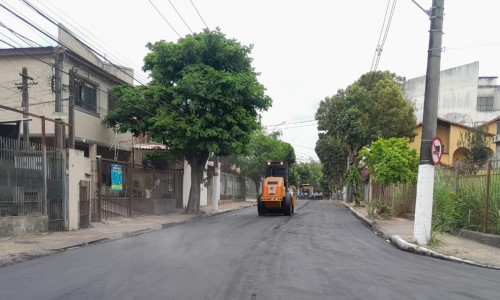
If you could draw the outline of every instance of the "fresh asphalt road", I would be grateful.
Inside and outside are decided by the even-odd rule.
[[[339,205],[322,201],[300,201],[295,215],[291,217],[279,215],[258,217],[255,207],[215,216],[142,235],[73,250],[6,267],[0,268],[0,299],[241,299],[476,299],[500,299],[500,271],[459,264],[416,255],[398,250],[376,235]]]

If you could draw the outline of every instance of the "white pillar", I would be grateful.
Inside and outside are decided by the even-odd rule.
[[[414,240],[420,245],[427,245],[431,237],[432,221],[433,197],[434,178],[435,168],[433,165],[423,164],[425,165],[419,165],[418,174],[417,191],[417,195],[415,211],[414,231],[413,236]]]
[[[216,163],[215,168],[215,173],[212,180],[213,180],[213,184],[212,203],[212,209],[215,211],[219,210],[218,209],[218,205],[220,198],[220,178],[221,180],[220,171],[220,163]]]
[[[184,161],[183,184],[183,208],[185,208],[186,207],[188,203],[190,190],[191,186],[191,167],[188,163],[187,161]]]

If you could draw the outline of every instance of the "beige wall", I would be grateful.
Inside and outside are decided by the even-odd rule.
[[[459,158],[459,159],[463,157],[459,150],[457,153],[458,148],[457,144],[460,139],[462,132],[466,132],[467,128],[460,126],[452,124],[451,123],[449,127],[438,124],[436,134],[442,141],[445,146],[445,150],[443,154],[441,159],[441,163],[448,165],[452,165],[454,163],[453,159]],[[409,144],[412,148],[416,149],[418,154],[420,154],[420,150],[422,131],[422,127],[420,124],[414,131],[417,135],[414,140],[414,141]],[[492,126],[491,124],[488,132],[493,133],[492,129],[496,130],[496,124]],[[495,150],[495,145],[490,143],[490,149]]]
[[[52,118],[55,104],[55,96],[52,92],[51,84],[53,72],[50,66],[30,57],[19,56],[0,57],[0,84],[8,89],[0,88],[0,104],[21,110],[21,91],[17,90],[15,83],[21,80],[20,74],[22,67],[27,67],[29,76],[33,77],[38,84],[29,86],[30,112]],[[108,97],[107,92],[111,87],[110,83],[89,73],[85,69],[77,68],[79,76],[98,86],[98,97],[99,115],[91,113],[77,107],[75,111],[75,137],[77,141],[84,141],[89,144],[95,143],[106,146],[114,145],[130,152],[132,145],[132,134],[115,134],[112,129],[106,127],[101,123],[108,111]],[[40,119],[32,117],[30,124],[30,135],[41,135],[42,128]],[[22,115],[15,112],[0,110],[0,121],[21,119]],[[75,66],[71,61],[64,60],[63,86],[67,87],[69,83],[68,71]],[[64,112],[68,114],[68,100],[69,94],[68,89],[64,88],[62,94]],[[45,126],[46,136],[53,136],[54,128],[53,123],[47,121]],[[54,60],[52,56],[45,55],[37,58],[52,63]]]
[[[79,193],[80,183],[81,180],[86,180],[91,182],[91,161],[89,158],[84,157],[84,153],[81,151],[72,149],[68,149],[68,212],[68,218],[69,230],[78,230],[80,213],[79,209],[80,197]]]

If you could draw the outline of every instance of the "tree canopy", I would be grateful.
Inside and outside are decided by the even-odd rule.
[[[325,98],[320,104],[316,114],[321,139],[329,137],[344,146],[348,155],[349,167],[345,174],[350,174],[358,165],[359,161],[358,154],[362,147],[369,145],[379,138],[404,137],[413,137],[413,130],[417,124],[412,104],[404,97],[402,87],[404,79],[392,73],[378,71],[365,74],[344,90],[339,90],[334,96]],[[353,191],[349,192],[349,200],[351,200]],[[352,182],[350,187],[355,188],[356,183]]]
[[[289,167],[293,171],[288,181],[292,184],[295,184],[297,180],[294,170],[294,165],[296,161],[295,153],[293,148],[289,143],[279,140],[280,132],[274,132],[268,135],[256,130],[251,136],[248,148],[248,154],[240,156],[239,160],[241,167],[241,174],[253,180],[257,190],[261,180],[265,174],[265,164],[269,161],[287,161]]]
[[[369,147],[365,147],[360,151],[359,156],[368,167],[369,172],[375,182],[381,183],[384,187],[392,184],[415,182],[418,170],[419,158],[415,149],[411,148],[407,140],[400,138],[396,138],[384,139],[380,138]]]
[[[202,32],[189,35],[180,39],[176,43],[163,41],[148,44],[149,53],[145,57],[143,70],[150,73],[151,81],[148,85],[139,87],[119,86],[112,89],[112,96],[117,100],[116,109],[109,112],[104,121],[109,126],[120,132],[131,132],[135,134],[148,133],[153,139],[166,145],[170,156],[179,159],[185,158],[191,167],[191,187],[187,211],[194,212],[199,210],[200,186],[209,154],[224,155],[244,152],[252,133],[259,128],[257,117],[259,111],[268,109],[273,101],[265,93],[265,87],[257,81],[258,73],[252,68],[250,55],[252,47],[242,45],[234,39],[228,39],[219,29],[212,31],[206,29]]]

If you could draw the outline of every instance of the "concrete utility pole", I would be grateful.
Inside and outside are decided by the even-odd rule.
[[[15,83],[19,87],[18,88],[22,90],[22,96],[23,118],[23,138],[24,142],[29,143],[29,119],[28,121],[29,114],[28,116],[29,110],[29,99],[28,88],[29,86],[28,79],[33,81],[33,78],[28,76],[28,72],[26,67],[23,67],[21,73],[19,74],[22,78],[22,83],[20,84]],[[35,82],[31,83],[29,84],[38,84]]]
[[[420,245],[426,245],[430,239],[432,224],[434,176],[435,171],[432,159],[432,140],[436,136],[437,118],[438,103],[440,79],[440,67],[442,47],[444,0],[433,0],[430,12],[430,18],[431,22],[429,44],[427,67],[424,104],[422,135],[422,139],[420,153],[420,163],[418,173],[417,190],[413,239]]]
[[[54,88],[55,92],[55,113],[63,112],[62,101],[62,85],[63,63],[63,48],[56,46],[55,49],[55,84]],[[62,148],[64,136],[63,138],[62,133],[62,125],[58,121],[55,125],[54,137],[55,141],[55,146],[58,148]],[[60,120],[58,115],[56,119]]]

